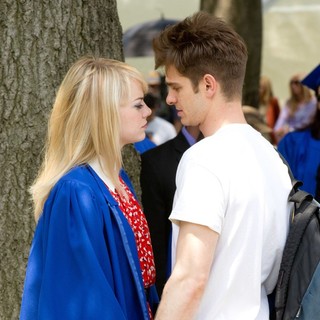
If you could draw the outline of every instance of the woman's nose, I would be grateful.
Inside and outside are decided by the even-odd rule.
[[[146,118],[150,116],[152,112],[151,108],[149,108],[145,103],[145,111],[143,115],[145,119]]]

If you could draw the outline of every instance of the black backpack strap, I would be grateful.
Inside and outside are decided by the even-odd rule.
[[[292,190],[289,196],[289,201],[292,202],[294,204],[291,217],[292,221],[296,215],[300,212],[302,212],[305,206],[309,204],[309,206],[312,206],[313,205],[312,200],[313,200],[313,196],[310,194],[302,190],[298,189],[293,192],[293,190]],[[295,188],[294,186],[293,189]]]
[[[319,203],[320,201],[320,165],[319,165],[317,170],[316,183],[316,189],[315,198]]]
[[[294,193],[294,194],[289,197],[289,201],[293,202],[298,206],[300,206],[306,200],[311,202],[313,198],[313,196],[309,193],[306,192],[302,190],[298,190],[298,191]]]
[[[296,210],[294,218],[291,224],[285,247],[283,253],[276,290],[276,297],[275,301],[276,311],[276,319],[283,319],[283,315],[285,311],[288,294],[288,285],[292,270],[293,263],[300,245],[304,233],[310,221],[314,217],[314,213],[319,210],[318,204],[311,195],[299,189],[289,200],[295,203]]]

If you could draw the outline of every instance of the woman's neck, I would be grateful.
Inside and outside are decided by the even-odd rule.
[[[100,162],[97,157],[89,162],[89,164],[93,169],[96,173],[103,181],[108,187],[110,190],[115,191],[115,186],[114,184],[102,168],[101,164],[101,160]]]
[[[101,166],[102,162],[97,159],[99,158],[96,158],[89,162],[89,164],[96,173],[102,180],[108,188],[109,190],[113,192],[117,192],[120,196],[122,198],[123,198],[128,201],[128,196],[124,188],[120,182],[119,183],[117,187],[117,189],[115,185],[108,176],[102,168]]]

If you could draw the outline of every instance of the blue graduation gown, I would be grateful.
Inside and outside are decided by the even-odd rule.
[[[295,178],[303,182],[301,189],[315,196],[317,180],[317,171],[320,164],[320,141],[313,138],[309,129],[298,131],[294,131],[287,134],[281,139],[278,145],[278,150],[287,161]]]
[[[141,154],[153,148],[157,147],[158,146],[147,137],[145,137],[145,139],[141,141],[134,143],[134,146],[136,150],[137,150],[139,154]]]
[[[89,166],[80,166],[73,169],[58,181],[50,193],[36,228],[27,267],[20,316],[21,320],[34,320],[38,319],[49,320],[65,320],[78,319],[92,320],[113,319],[120,320],[125,319],[136,320],[149,319],[145,293],[134,235],[130,226],[103,182]],[[148,296],[151,306],[159,301],[153,285],[148,291]],[[123,179],[132,190],[132,186],[126,174],[122,170],[121,175]]]

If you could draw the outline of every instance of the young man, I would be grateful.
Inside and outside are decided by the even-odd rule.
[[[173,271],[164,289],[156,320],[170,319],[233,320],[269,320],[268,296],[273,290],[276,283],[283,250],[288,230],[290,209],[287,201],[291,186],[288,170],[271,144],[258,132],[246,123],[241,104],[247,56],[246,46],[240,36],[223,21],[201,11],[177,24],[166,29],[154,40],[155,62],[156,68],[164,66],[168,88],[167,104],[175,106],[183,125],[198,126],[205,137],[185,152],[179,164],[176,178],[177,188],[170,219],[173,223]]]

